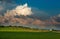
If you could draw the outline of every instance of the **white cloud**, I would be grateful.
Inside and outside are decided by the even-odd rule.
[[[60,17],[60,14],[57,16]]]
[[[3,10],[4,7],[2,6],[0,6],[0,11]]]
[[[17,16],[24,15],[25,16],[33,14],[32,13],[31,8],[27,6],[27,2],[26,4],[17,6],[15,9],[10,10],[9,9],[5,15],[9,14],[10,15],[19,15]]]
[[[28,7],[27,3],[23,5],[21,5],[16,7],[15,10],[18,15],[22,15],[26,16],[27,15],[31,15],[32,13],[31,9],[32,8]]]

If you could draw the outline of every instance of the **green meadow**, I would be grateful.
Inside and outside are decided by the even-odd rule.
[[[49,32],[49,30],[40,29],[42,30],[32,28],[24,27],[18,27],[12,26],[14,27],[5,26],[7,27],[0,27],[0,31],[5,31],[9,32],[7,31],[12,32]]]
[[[50,31],[46,30],[41,30],[35,29],[25,28],[13,27],[0,27],[0,39],[60,39],[60,33]]]
[[[0,39],[60,39],[60,33],[48,32],[0,32]]]

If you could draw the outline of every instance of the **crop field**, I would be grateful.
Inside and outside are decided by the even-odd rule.
[[[60,33],[48,32],[0,32],[0,39],[60,39]]]
[[[49,32],[45,30],[41,30],[31,29],[21,28],[17,27],[19,28],[13,27],[3,27],[5,28],[0,27],[0,39],[60,39],[60,33],[53,32]]]
[[[5,31],[16,32],[50,32],[47,30],[42,30],[30,28],[24,27],[0,27],[0,31]]]

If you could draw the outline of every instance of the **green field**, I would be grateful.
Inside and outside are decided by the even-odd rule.
[[[54,32],[52,31],[46,30],[42,29],[44,30],[34,29],[28,28],[16,27],[0,27],[0,39],[60,39],[60,30],[58,34],[55,30]]]
[[[49,30],[48,30],[40,29],[42,30],[30,28],[24,27],[0,27],[0,31],[5,31],[16,32],[49,32]]]
[[[60,33],[48,32],[0,32],[0,39],[60,39]]]

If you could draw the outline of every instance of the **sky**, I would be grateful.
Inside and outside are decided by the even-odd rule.
[[[17,5],[18,4],[21,4],[28,3],[29,6],[38,8],[43,11],[44,11],[50,15],[58,15],[60,12],[60,0],[16,0]]]
[[[18,5],[22,5],[26,3],[27,3],[29,7],[31,7],[39,9],[39,10],[44,12],[50,16],[54,16],[60,14],[60,0],[0,0],[1,1],[5,1],[9,3],[14,3]]]
[[[13,20],[14,19],[14,23],[16,21],[14,17],[18,15],[19,16],[23,15],[23,16],[28,16],[29,17],[29,16],[34,19],[34,18],[39,18],[39,20],[37,19],[38,21],[37,22],[34,20],[37,23],[38,22],[39,25],[39,22],[43,23],[44,24],[45,22],[42,22],[40,20],[45,20],[46,19],[47,20],[47,18],[49,18],[54,16],[57,16],[60,17],[60,0],[0,0],[0,17],[2,17],[2,18],[0,18],[0,19],[4,19],[4,20],[2,20],[3,22],[6,22],[4,21],[5,20],[5,18],[3,18],[3,17],[6,17],[6,20],[7,18],[13,18],[13,19],[10,19]],[[29,21],[25,20],[26,23],[28,23]],[[21,22],[19,19],[17,21],[19,20],[19,22]],[[10,22],[10,20],[8,21],[7,22]],[[24,19],[21,18],[24,21]],[[58,21],[60,20],[60,18],[59,19]],[[2,14],[3,16],[1,16]],[[24,22],[23,23],[24,24]],[[0,20],[1,21],[1,20]],[[13,22],[13,21],[12,21]],[[54,21],[55,22],[55,21]],[[17,23],[17,22],[16,22]],[[59,23],[58,23],[59,24]]]

